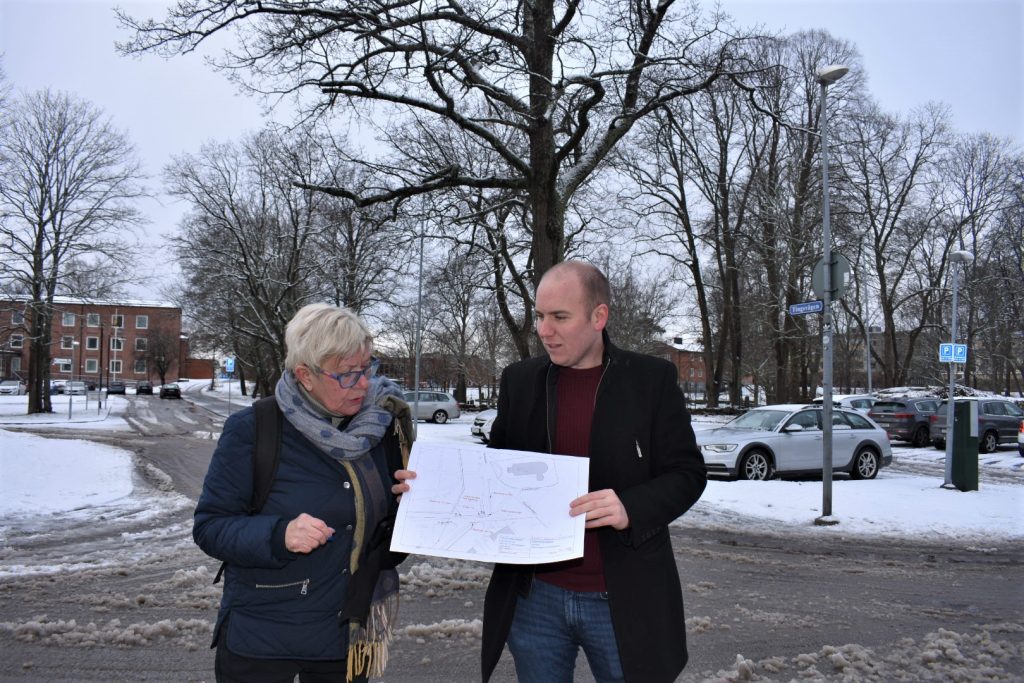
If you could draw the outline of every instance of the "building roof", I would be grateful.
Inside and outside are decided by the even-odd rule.
[[[180,307],[172,303],[163,301],[134,299],[111,299],[67,296],[61,295],[54,295],[53,303],[59,305],[81,305],[134,307],[179,309]],[[7,300],[18,301],[30,301],[31,297],[24,295],[13,295]]]

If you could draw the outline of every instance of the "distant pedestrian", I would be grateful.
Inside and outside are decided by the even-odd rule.
[[[297,674],[301,682],[359,680],[382,674],[397,609],[398,578],[394,568],[405,556],[389,553],[390,538],[396,503],[388,488],[394,484],[391,473],[403,466],[402,436],[412,433],[407,408],[395,383],[375,375],[379,362],[372,357],[372,335],[354,312],[324,303],[303,307],[286,326],[286,370],[276,388],[276,403],[281,411],[278,464],[270,494],[262,508],[252,515],[255,414],[251,406],[228,417],[209,468],[195,513],[193,538],[206,553],[226,563],[223,598],[214,631],[215,669],[217,681],[247,683],[293,681]]]

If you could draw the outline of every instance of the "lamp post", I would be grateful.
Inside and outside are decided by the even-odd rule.
[[[417,314],[415,345],[414,395],[413,410],[413,424],[414,438],[418,433],[418,416],[421,360],[422,340],[422,301],[424,246],[424,226],[421,225],[419,237],[419,260],[418,283]]]
[[[68,416],[69,422],[72,418],[73,409],[72,407],[74,391],[75,348],[80,345],[78,341],[72,341],[72,348],[71,367],[70,378],[67,385],[67,390],[69,398],[68,407]]]
[[[823,496],[822,517],[829,517],[832,513],[832,383],[832,317],[831,313],[832,295],[831,269],[832,261],[829,197],[827,87],[847,74],[850,69],[842,65],[829,65],[817,70],[817,80],[820,86],[821,104],[820,115],[823,231],[823,259],[824,263],[822,340],[823,346],[823,409],[822,413],[823,447],[822,457],[823,467]]]
[[[947,398],[947,418],[946,423],[944,488],[953,488],[952,475],[952,462],[955,412],[954,408],[955,400],[955,383],[956,363],[949,362],[949,382]],[[951,340],[954,345],[957,339],[958,331],[958,279],[959,269],[956,265],[961,263],[965,266],[974,260],[974,255],[971,251],[959,250],[951,253],[950,257],[952,282]]]

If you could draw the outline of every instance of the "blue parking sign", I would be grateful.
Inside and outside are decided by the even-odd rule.
[[[227,373],[234,373],[235,359],[232,357],[230,357],[225,360],[224,368]]]
[[[966,344],[953,344],[953,363],[967,363],[967,354],[968,348]]]
[[[950,343],[941,343],[939,346],[939,362],[953,362],[954,348],[954,344]]]

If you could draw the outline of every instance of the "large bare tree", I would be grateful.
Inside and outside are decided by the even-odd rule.
[[[143,195],[140,169],[132,144],[98,108],[71,95],[47,90],[24,95],[0,108],[0,242],[5,246],[0,255],[0,278],[29,298],[26,320],[30,346],[28,413],[52,412],[49,394],[50,345],[54,295],[75,276],[83,257],[101,261],[112,272],[123,272],[133,256],[127,238],[141,219],[134,202]]]
[[[272,95],[295,94],[304,116],[350,108],[376,120],[433,119],[458,128],[501,157],[505,166],[486,177],[472,173],[466,158],[423,158],[413,165],[391,168],[393,181],[369,192],[331,185],[306,185],[365,203],[396,200],[428,192],[464,187],[521,192],[526,196],[530,215],[532,279],[534,283],[565,254],[565,214],[572,197],[639,120],[671,101],[703,90],[716,81],[746,70],[734,38],[719,29],[718,15],[706,15],[697,3],[678,3],[674,0],[584,3],[579,0],[498,0],[488,3],[441,0],[430,3],[408,0],[264,0],[256,3],[231,0],[181,0],[161,22],[119,16],[134,35],[120,47],[126,53],[178,54],[195,50],[208,38],[233,27],[238,44],[218,62],[248,88]],[[386,129],[381,137],[393,148],[402,142]]]

